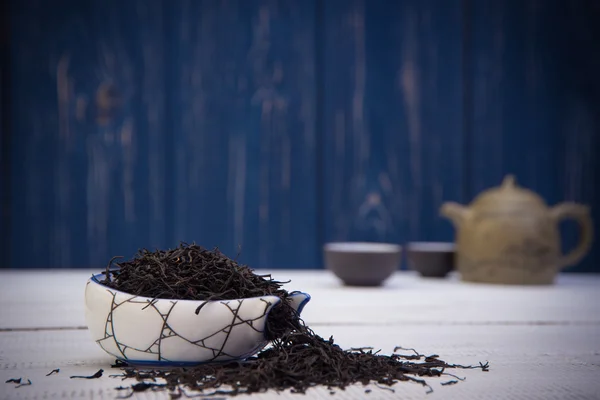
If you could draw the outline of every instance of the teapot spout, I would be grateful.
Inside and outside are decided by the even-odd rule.
[[[453,202],[447,202],[442,205],[440,210],[440,214],[445,217],[451,220],[457,226],[461,224],[467,216],[468,212],[469,212],[467,208],[457,203]]]

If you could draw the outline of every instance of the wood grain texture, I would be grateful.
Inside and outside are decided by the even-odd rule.
[[[255,267],[314,267],[316,262],[316,200],[315,139],[315,2],[286,0],[228,1],[188,1],[172,3],[175,30],[172,58],[175,67],[169,80],[174,86],[172,94],[173,183],[175,217],[173,229],[176,240],[194,241],[207,247],[217,246],[232,258],[241,249],[240,261]]]
[[[326,338],[333,336],[340,348],[371,346],[382,354],[390,354],[396,345],[414,349],[425,354],[437,354],[448,362],[470,365],[488,361],[492,369],[486,373],[475,370],[445,370],[467,379],[457,385],[440,386],[452,376],[425,377],[435,391],[426,395],[427,388],[410,382],[397,382],[394,393],[370,385],[371,393],[367,395],[362,384],[338,391],[333,397],[325,387],[310,388],[306,395],[272,391],[258,395],[227,397],[234,400],[377,399],[433,400],[474,399],[499,400],[520,399],[535,400],[598,399],[600,382],[597,378],[600,361],[600,305],[596,300],[600,285],[600,277],[577,274],[561,275],[554,287],[535,287],[464,284],[453,278],[441,280],[422,279],[414,273],[398,272],[381,288],[351,288],[342,286],[332,274],[326,271],[263,270],[259,273],[272,273],[275,279],[291,280],[287,290],[303,289],[313,296],[302,313],[303,320],[319,335]],[[109,368],[114,359],[99,348],[86,330],[76,328],[84,325],[83,282],[92,270],[74,271],[0,271],[0,348],[2,352],[0,363],[0,397],[23,399],[113,399],[129,394],[113,389],[118,386],[128,386],[136,381],[108,378],[118,370]],[[34,384],[30,387],[16,389],[4,381],[17,377],[30,378]],[[168,399],[164,392],[148,391],[134,395],[133,399]],[[91,375],[101,368],[106,372],[102,379],[68,379],[73,375]],[[32,292],[26,301],[18,301],[25,290]],[[53,368],[60,368],[60,373],[45,377]],[[56,285],[63,287],[62,295],[56,296]]]
[[[399,243],[418,240],[453,240],[453,227],[438,215],[439,206],[446,200],[461,201],[463,184],[462,73],[461,64],[462,14],[460,1],[352,1],[324,1],[325,46],[324,61],[323,193],[325,228],[325,241],[354,240],[385,241]]]
[[[560,66],[561,108],[561,127],[564,137],[564,151],[561,163],[563,174],[561,178],[562,187],[561,194],[563,199],[587,204],[591,207],[596,239],[589,254],[581,263],[569,270],[584,272],[600,272],[600,248],[598,244],[600,235],[600,50],[600,2],[592,0],[584,0],[577,2],[565,2],[561,14],[563,20],[562,29],[555,33],[556,43],[560,46],[561,54],[558,60]],[[572,226],[565,229],[565,250],[572,248],[577,242],[578,234]]]
[[[514,173],[519,183],[541,194],[551,206],[566,199],[591,205],[597,237],[600,233],[600,74],[600,6],[598,1],[519,0],[379,0],[186,0],[74,1],[10,0],[9,54],[3,61],[2,75],[11,77],[2,81],[2,150],[0,154],[1,254],[11,253],[9,267],[57,267],[102,266],[112,255],[132,256],[139,247],[172,247],[181,240],[218,247],[232,257],[241,249],[240,262],[263,268],[314,268],[322,265],[320,245],[332,240],[369,240],[401,243],[417,240],[453,240],[454,227],[437,213],[442,202],[452,200],[467,203],[480,191],[499,184],[505,174]],[[600,246],[594,245],[589,255],[573,271],[600,271]],[[578,233],[573,223],[563,225],[565,251],[576,244]]]
[[[13,85],[11,93],[14,121],[12,135],[12,255],[10,265],[14,267],[53,267],[104,266],[112,255],[132,256],[138,247],[165,246],[164,163],[164,34],[162,20],[162,1],[61,1],[50,4],[43,1],[12,1],[12,47],[11,60]]]
[[[0,108],[0,252],[8,258],[11,246],[10,233],[10,219],[11,215],[10,206],[10,159],[10,105],[11,101],[9,88],[10,82],[10,66],[9,62],[10,34],[9,28],[10,24],[10,15],[7,2],[2,2],[0,5]]]
[[[472,89],[467,125],[473,129],[468,133],[469,179],[469,201],[480,191],[499,184],[506,173],[515,174],[519,184],[538,192],[551,206],[566,199],[596,206],[600,205],[598,165],[600,122],[600,97],[599,82],[600,58],[598,54],[599,31],[594,25],[600,15],[598,3],[593,1],[570,2],[529,0],[525,1],[506,0],[501,2],[489,1],[470,1],[471,31],[469,36],[468,77]],[[597,270],[599,261],[598,246],[575,270]],[[574,247],[576,240],[573,226],[563,229],[565,249]],[[600,231],[599,221],[596,217],[596,232]]]

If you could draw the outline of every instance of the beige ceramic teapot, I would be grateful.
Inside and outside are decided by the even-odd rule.
[[[588,206],[567,202],[549,208],[540,196],[529,190],[520,187],[516,184],[512,175],[507,175],[500,187],[490,189],[482,193],[467,207],[451,202],[443,204],[440,211],[442,215],[452,220],[457,230],[457,243],[456,266],[464,281],[506,284],[552,284],[559,269],[576,264],[588,251],[592,242],[592,223]],[[574,219],[581,225],[580,241],[576,248],[566,255],[561,255],[561,244],[558,225],[562,219]]]

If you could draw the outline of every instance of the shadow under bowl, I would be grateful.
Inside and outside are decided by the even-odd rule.
[[[400,264],[401,259],[402,247],[397,244],[369,242],[335,242],[327,243],[324,247],[325,267],[335,274],[345,285],[352,286],[379,286],[397,270]]]
[[[446,277],[448,273],[454,269],[455,247],[454,243],[448,242],[412,242],[407,244],[406,250],[407,254],[407,260],[409,268],[418,272],[424,277],[434,277],[441,278]]]

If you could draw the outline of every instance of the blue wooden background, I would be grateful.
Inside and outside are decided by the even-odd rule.
[[[330,240],[372,240],[402,243],[412,240],[453,240],[454,228],[437,214],[443,201],[469,202],[480,191],[499,184],[504,174],[514,173],[520,183],[540,193],[551,205],[567,199],[592,205],[596,232],[600,232],[600,183],[598,154],[600,144],[600,2],[592,0],[222,0],[97,0],[79,1],[10,0],[2,42],[2,150],[0,160],[2,211],[2,267],[101,267],[114,255],[132,256],[138,248],[174,247],[181,240],[218,248],[255,268],[321,268],[321,245]],[[600,253],[597,245],[573,271],[600,271]],[[575,226],[564,224],[564,248],[572,247],[578,238]]]

